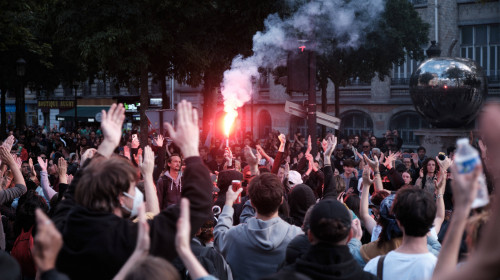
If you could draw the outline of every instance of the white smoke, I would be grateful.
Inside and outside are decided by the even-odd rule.
[[[291,17],[282,19],[276,14],[269,15],[264,22],[264,31],[256,33],[253,38],[253,55],[245,58],[238,56],[233,59],[230,70],[225,71],[223,80],[222,93],[224,101],[224,110],[228,113],[225,122],[231,124],[237,116],[236,110],[250,100],[253,92],[252,77],[259,77],[258,67],[271,68],[279,66],[288,51],[299,48],[298,39],[310,39],[314,41],[314,45],[308,45],[307,49],[313,49],[320,54],[333,40],[338,48],[347,48],[356,49],[362,43],[366,33],[374,27],[385,6],[385,0],[353,0],[349,1],[341,0],[314,0],[299,6]],[[287,1],[290,6],[297,7],[298,1]]]

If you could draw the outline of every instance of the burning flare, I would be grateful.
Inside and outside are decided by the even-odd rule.
[[[227,111],[225,112],[227,112],[224,118],[224,133],[226,136],[226,138],[229,138],[230,131],[236,118],[238,115],[237,111],[234,109],[230,110],[232,109],[227,110],[226,108]]]

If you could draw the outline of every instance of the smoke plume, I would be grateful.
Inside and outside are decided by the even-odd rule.
[[[237,116],[237,110],[250,100],[253,92],[252,77],[259,77],[258,67],[271,68],[279,66],[284,60],[288,51],[298,49],[298,39],[314,41],[314,45],[308,45],[307,49],[313,49],[320,54],[327,44],[335,44],[337,48],[358,48],[363,41],[365,34],[373,28],[385,6],[384,0],[315,0],[305,3],[301,1],[288,1],[288,5],[296,11],[291,17],[283,18],[276,14],[269,15],[264,22],[264,30],[256,33],[253,37],[253,55],[249,57],[238,56],[233,59],[231,69],[225,71],[223,80],[222,93],[224,101],[224,109],[226,113],[225,124],[226,135],[228,135],[230,127]]]

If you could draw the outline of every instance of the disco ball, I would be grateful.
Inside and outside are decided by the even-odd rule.
[[[479,112],[487,92],[486,78],[480,66],[473,60],[463,58],[435,57],[424,61],[412,75],[409,84],[411,97],[416,110],[423,118],[433,125],[440,128],[455,128],[464,126],[471,122]]]

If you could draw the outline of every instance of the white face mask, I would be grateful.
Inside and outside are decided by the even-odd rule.
[[[124,192],[123,193],[125,196],[133,199],[133,205],[132,209],[129,209],[126,205],[122,205],[122,207],[131,213],[131,217],[134,217],[138,215],[138,209],[142,202],[143,202],[144,196],[142,192],[136,187],[135,188],[135,195],[134,197],[129,194],[130,193]]]

